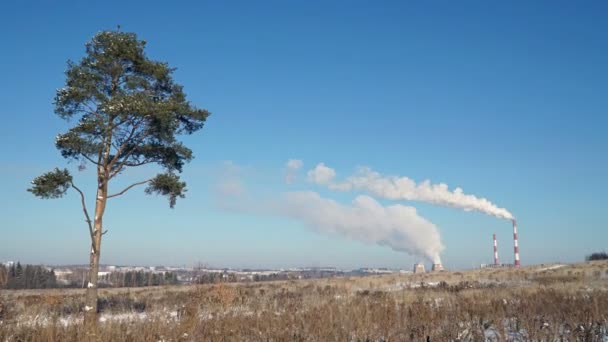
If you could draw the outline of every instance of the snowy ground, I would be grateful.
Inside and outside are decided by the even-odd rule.
[[[127,324],[128,329],[159,324],[171,331],[175,327],[194,322],[194,326],[223,326],[227,323],[245,326],[251,322],[274,322],[268,325],[281,331],[295,322],[312,322],[320,308],[335,314],[327,326],[345,326],[361,317],[366,317],[360,324],[366,326],[365,333],[374,332],[375,327],[405,312],[419,303],[430,309],[424,317],[444,317],[432,323],[433,327],[451,332],[458,341],[476,341],[483,335],[485,341],[529,341],[544,336],[541,340],[554,341],[593,337],[593,341],[608,342],[608,322],[598,303],[608,304],[608,282],[604,279],[608,272],[608,263],[572,265],[561,264],[533,266],[525,270],[499,269],[432,273],[421,275],[389,275],[355,278],[341,278],[305,281],[206,285],[140,289],[106,289],[102,294],[104,301],[99,318],[101,325],[114,332],[113,323]],[[62,327],[73,327],[82,324],[82,299],[84,294],[79,290],[41,291],[0,291],[0,302],[11,305],[10,315],[0,318],[0,331],[10,328]],[[413,325],[390,323],[386,329],[410,329]],[[383,314],[377,307],[387,307],[392,316],[379,318],[374,314]],[[197,308],[188,314],[186,309],[192,302]],[[307,323],[299,323],[307,334],[314,330],[306,330]],[[262,329],[259,334],[273,333]],[[426,318],[421,323],[428,327]]]
[[[538,269],[538,272],[542,272],[545,271],[558,269],[567,266],[563,264],[556,264],[551,266]]]

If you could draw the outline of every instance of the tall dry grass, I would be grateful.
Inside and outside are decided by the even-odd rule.
[[[418,275],[402,275],[242,284],[227,284],[137,289],[120,289],[102,290],[100,300],[102,341],[426,341],[482,341],[494,338],[499,341],[605,341],[608,327],[608,282],[604,274],[606,264],[584,268],[574,267],[544,271],[489,270]],[[0,293],[0,341],[81,341],[84,331],[79,321],[82,316],[84,301],[83,291],[25,291]]]
[[[453,341],[458,340],[483,341],[489,329],[498,333],[502,340],[506,340],[509,331],[524,340],[545,341],[562,340],[583,341],[600,341],[608,323],[608,292],[604,290],[577,290],[560,287],[554,288],[546,284],[527,288],[487,287],[471,287],[467,285],[448,285],[441,288],[424,288],[393,290],[353,288],[347,282],[275,283],[260,285],[224,285],[192,287],[186,291],[160,291],[145,293],[118,293],[101,298],[103,313],[149,313],[145,318],[126,321],[108,321],[100,325],[103,341],[243,341],[425,341]],[[0,341],[80,341],[84,332],[80,324],[62,324],[60,317],[81,315],[80,296],[67,296],[65,300],[42,294],[37,298],[30,296],[29,301],[36,301],[37,316],[46,315],[49,319],[43,323],[31,324],[18,320],[34,313],[32,308],[24,307],[21,314],[11,310],[0,326]]]

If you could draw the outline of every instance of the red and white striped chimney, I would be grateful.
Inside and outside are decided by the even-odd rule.
[[[497,246],[496,234],[494,232],[493,236],[493,240],[494,256],[494,265],[497,266],[499,265],[498,253]]]
[[[514,245],[514,259],[515,257],[514,263],[515,267],[520,267],[519,244],[518,246],[518,242],[517,227],[516,221],[514,218],[512,221],[513,225]]]

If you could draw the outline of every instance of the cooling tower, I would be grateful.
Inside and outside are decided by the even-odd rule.
[[[414,270],[413,270],[415,274],[424,273],[425,273],[425,268],[423,264],[421,263],[416,263],[414,266]]]
[[[444,269],[442,265],[443,264],[433,264],[432,267],[432,271],[443,271]]]

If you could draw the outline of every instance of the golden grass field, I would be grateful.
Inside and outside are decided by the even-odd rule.
[[[489,269],[419,274],[395,274],[361,277],[269,282],[139,288],[100,289],[100,329],[103,341],[457,341],[608,341],[608,261],[575,264],[530,266],[519,269]],[[82,319],[84,290],[77,289],[59,290],[2,290],[0,294],[0,341],[78,341],[83,339]]]

